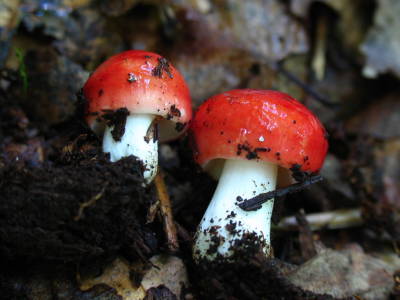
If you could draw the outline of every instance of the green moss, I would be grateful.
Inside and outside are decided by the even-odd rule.
[[[28,89],[29,84],[28,81],[28,75],[26,69],[25,60],[24,62],[25,56],[21,48],[15,48],[15,52],[18,60],[19,62],[19,66],[18,73],[21,79],[23,87],[23,91],[25,95],[26,94]]]

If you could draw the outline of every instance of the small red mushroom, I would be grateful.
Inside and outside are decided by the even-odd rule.
[[[181,74],[164,58],[157,54],[149,52],[136,50],[129,50],[113,56],[99,66],[86,82],[83,88],[83,94],[87,101],[86,119],[90,127],[97,133],[104,129],[103,150],[110,153],[110,161],[116,161],[126,156],[134,155],[142,161],[145,168],[144,177],[147,182],[151,181],[156,174],[158,161],[158,135],[161,141],[176,138],[182,133],[192,116],[191,100],[188,88]],[[118,131],[122,134],[116,134],[117,130],[113,131],[118,124],[105,124],[104,117],[111,112],[119,112],[122,116],[123,128]],[[153,125],[157,124],[159,132]]]
[[[228,258],[234,254],[234,245],[238,245],[245,236],[253,235],[267,256],[270,252],[270,222],[273,206],[273,200],[263,204],[261,208],[255,211],[244,211],[237,206],[238,201],[274,190],[276,186],[278,166],[288,169],[294,167],[298,170],[311,173],[318,172],[322,165],[328,148],[325,131],[319,120],[303,105],[287,94],[278,91],[246,89],[242,90],[234,90],[211,97],[200,106],[192,122],[191,129],[195,158],[196,162],[219,179],[219,183],[209,206],[198,228],[194,249],[194,256],[196,260],[204,259],[213,260],[217,257]]]

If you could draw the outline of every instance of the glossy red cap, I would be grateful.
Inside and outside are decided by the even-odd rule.
[[[211,97],[200,106],[192,122],[191,129],[194,145],[195,160],[206,169],[210,167],[210,161],[217,159],[258,159],[275,163],[287,169],[296,167],[303,171],[316,172],[321,168],[326,155],[328,146],[325,129],[315,115],[299,102],[285,93],[269,90],[256,90],[244,89],[242,90],[234,90]]]
[[[115,110],[126,107],[131,113],[140,114],[152,114],[160,116],[172,122],[161,122],[160,127],[166,125],[175,130],[165,130],[169,136],[163,138],[169,139],[180,134],[192,118],[192,111],[190,93],[185,81],[182,76],[166,59],[155,53],[137,50],[129,50],[113,56],[101,64],[88,79],[83,88],[83,94],[88,102],[87,109],[87,122],[92,128],[96,126],[96,120],[107,110]],[[163,128],[160,128],[162,140]]]

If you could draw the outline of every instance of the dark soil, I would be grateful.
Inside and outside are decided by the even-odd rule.
[[[0,228],[0,241],[1,239],[0,254],[2,259],[11,260],[21,259],[28,260],[39,260],[78,261],[112,254],[122,251],[137,257],[142,257],[152,254],[157,248],[157,240],[153,231],[144,225],[143,217],[140,213],[153,199],[153,194],[141,187],[140,166],[134,158],[126,158],[115,164],[110,164],[104,154],[97,153],[81,153],[78,160],[69,160],[70,165],[45,165],[38,167],[30,167],[23,162],[16,164],[7,164],[1,168],[0,175],[3,179],[0,186],[0,209],[1,213]]]
[[[281,272],[287,268],[284,263],[278,260],[266,260],[261,256],[255,254],[250,256],[243,256],[235,264],[224,264],[208,265],[193,272],[195,275],[195,281],[200,289],[199,294],[199,299],[263,299],[267,294],[269,299],[301,299],[324,300],[335,299],[327,295],[317,295],[310,292],[306,292],[290,283]]]

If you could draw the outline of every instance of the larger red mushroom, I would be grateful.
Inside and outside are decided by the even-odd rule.
[[[238,201],[256,196],[275,189],[277,178],[278,167],[289,169],[293,167],[301,171],[313,173],[318,171],[322,166],[328,147],[325,131],[318,119],[304,106],[289,95],[276,91],[244,89],[246,90],[234,90],[211,97],[200,106],[192,122],[191,131],[193,136],[195,160],[206,170],[219,179],[219,183],[209,206],[198,228],[194,248],[194,256],[196,260],[213,260],[218,257],[225,259],[234,256],[236,247],[246,247],[248,241],[255,243],[261,247],[267,256],[270,252],[270,223],[273,207],[273,200],[268,201],[255,211],[243,211],[238,206]]]
[[[154,177],[157,171],[158,157],[158,136],[161,141],[175,138],[182,133],[192,116],[191,100],[188,88],[181,74],[164,58],[157,54],[149,52],[136,50],[129,50],[113,56],[99,66],[86,82],[83,88],[83,94],[87,101],[87,121],[93,130],[100,132],[104,130],[103,147],[104,152],[109,152],[111,161],[116,161],[128,155],[134,155],[144,163],[144,179],[149,183]]]

